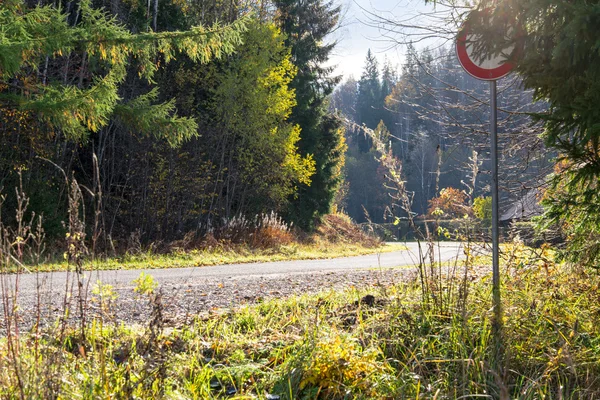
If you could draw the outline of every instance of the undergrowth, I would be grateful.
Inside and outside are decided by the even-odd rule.
[[[139,294],[153,304],[153,318],[146,327],[132,327],[105,322],[111,319],[99,318],[89,321],[85,343],[74,328],[60,337],[50,330],[36,335],[22,333],[19,339],[18,383],[6,339],[0,340],[0,398],[137,398],[334,399],[473,398],[566,399],[597,398],[600,394],[600,279],[597,275],[555,264],[517,244],[508,254],[503,273],[503,340],[505,347],[504,370],[500,376],[491,366],[495,344],[492,338],[490,276],[476,273],[475,268],[467,265],[468,294],[441,309],[424,301],[419,280],[362,290],[332,291],[268,301],[231,310],[216,310],[199,317],[189,326],[165,327],[160,322],[160,296],[150,277],[144,276],[136,281]],[[101,302],[115,300],[108,287],[94,292]],[[453,276],[445,276],[440,279],[449,287]]]
[[[295,260],[323,259],[405,250],[406,246],[399,244],[385,244],[378,239],[365,234],[345,215],[337,213],[325,216],[315,232],[310,234],[294,231],[274,214],[265,215],[251,222],[241,217],[234,218],[217,231],[196,238],[196,234],[188,234],[184,239],[163,245],[142,246],[134,234],[122,255],[108,257],[101,255],[87,258],[80,268],[87,270],[145,269],[164,268],[195,267],[229,264]],[[21,267],[31,272],[41,272],[64,271],[69,269],[70,263],[67,259],[68,251],[58,256],[48,256],[44,249],[43,258],[39,252],[30,251],[33,255],[25,254],[17,263],[13,262],[4,264],[1,272],[17,272]],[[28,233],[37,227],[28,226],[29,231],[17,242],[12,237],[8,238],[25,250],[40,245],[35,241],[37,236]],[[64,243],[67,247],[71,244],[73,236],[67,235]],[[13,234],[15,238],[20,238],[19,234]],[[15,247],[11,241],[8,247]]]
[[[62,223],[65,230],[64,240],[47,243],[43,215],[36,215],[29,210],[29,198],[23,189],[20,170],[18,174],[20,185],[15,188],[16,210],[3,210],[2,206],[6,198],[0,186],[0,273],[68,271],[74,269],[78,274],[85,270],[137,269],[206,266],[212,265],[307,259],[319,259],[368,254],[405,249],[404,245],[386,246],[378,239],[362,232],[347,215],[336,212],[323,217],[315,232],[309,233],[296,229],[274,212],[258,214],[253,217],[239,215],[223,220],[216,226],[206,226],[201,230],[188,232],[179,241],[144,243],[141,231],[131,232],[127,240],[115,240],[105,234],[101,224],[101,214],[102,192],[92,193],[94,200],[94,221],[85,220],[84,194],[90,190],[80,186],[73,176],[69,176],[61,169],[66,185],[69,189],[67,200],[69,220]],[[6,216],[12,217],[13,223],[6,223]]]

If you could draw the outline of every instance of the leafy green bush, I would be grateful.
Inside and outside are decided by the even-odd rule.
[[[475,217],[481,220],[484,224],[489,225],[491,224],[492,214],[492,198],[488,196],[489,197],[479,197],[475,198],[473,205],[473,210]]]

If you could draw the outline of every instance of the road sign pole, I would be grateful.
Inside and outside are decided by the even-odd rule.
[[[492,281],[493,309],[493,334],[496,344],[496,364],[495,369],[498,375],[502,377],[504,354],[502,332],[502,316],[499,267],[499,216],[498,161],[497,114],[497,80],[509,74],[515,65],[511,57],[507,59],[504,54],[517,55],[520,51],[521,47],[509,46],[502,51],[482,57],[473,50],[479,37],[471,32],[471,23],[479,23],[477,15],[481,15],[479,12],[468,16],[456,39],[456,52],[460,63],[467,73],[478,79],[490,81],[490,127],[492,174],[491,190],[492,194],[492,267],[493,277]],[[475,15],[473,22],[470,18]]]
[[[496,315],[500,317],[500,284],[499,261],[499,204],[498,181],[498,149],[497,126],[497,89],[496,80],[490,80],[490,102],[491,114],[490,123],[491,141],[492,183],[491,187],[492,197],[492,252],[493,290],[494,311]]]

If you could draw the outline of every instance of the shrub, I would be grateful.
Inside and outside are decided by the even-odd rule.
[[[340,242],[347,243],[359,243],[368,246],[374,247],[380,245],[380,239],[365,234],[345,213],[332,213],[324,216],[321,222],[317,228],[317,234],[322,237],[327,241],[334,243]]]
[[[359,393],[364,396],[377,396],[377,391],[375,387],[373,378],[378,375],[392,372],[390,367],[380,360],[384,359],[381,351],[377,347],[363,348],[356,339],[348,335],[344,335],[334,332],[330,337],[326,337],[315,344],[311,365],[306,370],[300,385],[301,390],[307,387],[318,387],[324,398],[347,398],[351,392]]]
[[[492,198],[488,196],[489,197],[478,197],[474,200],[473,207],[473,214],[486,225],[491,224],[492,216]]]
[[[598,195],[599,180],[592,179],[588,180],[579,179],[572,171],[573,166],[571,162],[564,160],[556,165],[554,173],[551,177],[550,186],[543,194],[541,203],[545,211],[541,218],[536,218],[538,232],[552,232],[555,237],[564,236],[566,243],[557,254],[560,259],[580,266],[597,269],[600,265],[600,199]]]
[[[466,214],[471,215],[472,211],[467,202],[467,197],[466,192],[450,187],[441,190],[439,196],[429,200],[428,216],[431,217],[458,218],[462,217]]]
[[[294,237],[290,230],[291,225],[289,225],[280,217],[276,213],[272,212],[268,214],[262,214],[255,224],[254,232],[251,234],[250,243],[251,247],[264,248],[271,248],[289,244],[294,241]]]
[[[291,225],[286,222],[274,212],[256,215],[253,220],[241,215],[236,216],[230,219],[224,220],[223,225],[215,232],[215,236],[219,239],[230,243],[241,244],[246,244],[252,247],[261,248],[266,248],[289,244],[295,239],[291,231]]]

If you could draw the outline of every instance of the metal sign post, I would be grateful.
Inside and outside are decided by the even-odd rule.
[[[492,194],[492,260],[493,282],[493,300],[495,312],[497,317],[501,316],[500,304],[500,283],[499,260],[499,204],[498,181],[498,148],[497,125],[497,87],[496,80],[490,80],[490,106],[491,110],[490,115],[491,162],[492,164],[491,168],[492,180],[491,190]]]
[[[515,65],[502,54],[510,54],[515,52],[515,45],[511,45],[496,55],[478,56],[474,54],[474,45],[479,37],[470,33],[468,19],[456,39],[456,52],[462,67],[472,76],[478,79],[490,81],[490,112],[491,165],[492,182],[491,186],[492,202],[492,246],[493,298],[494,312],[497,323],[501,323],[501,310],[499,256],[499,204],[498,181],[498,149],[497,126],[497,80],[509,74]]]

